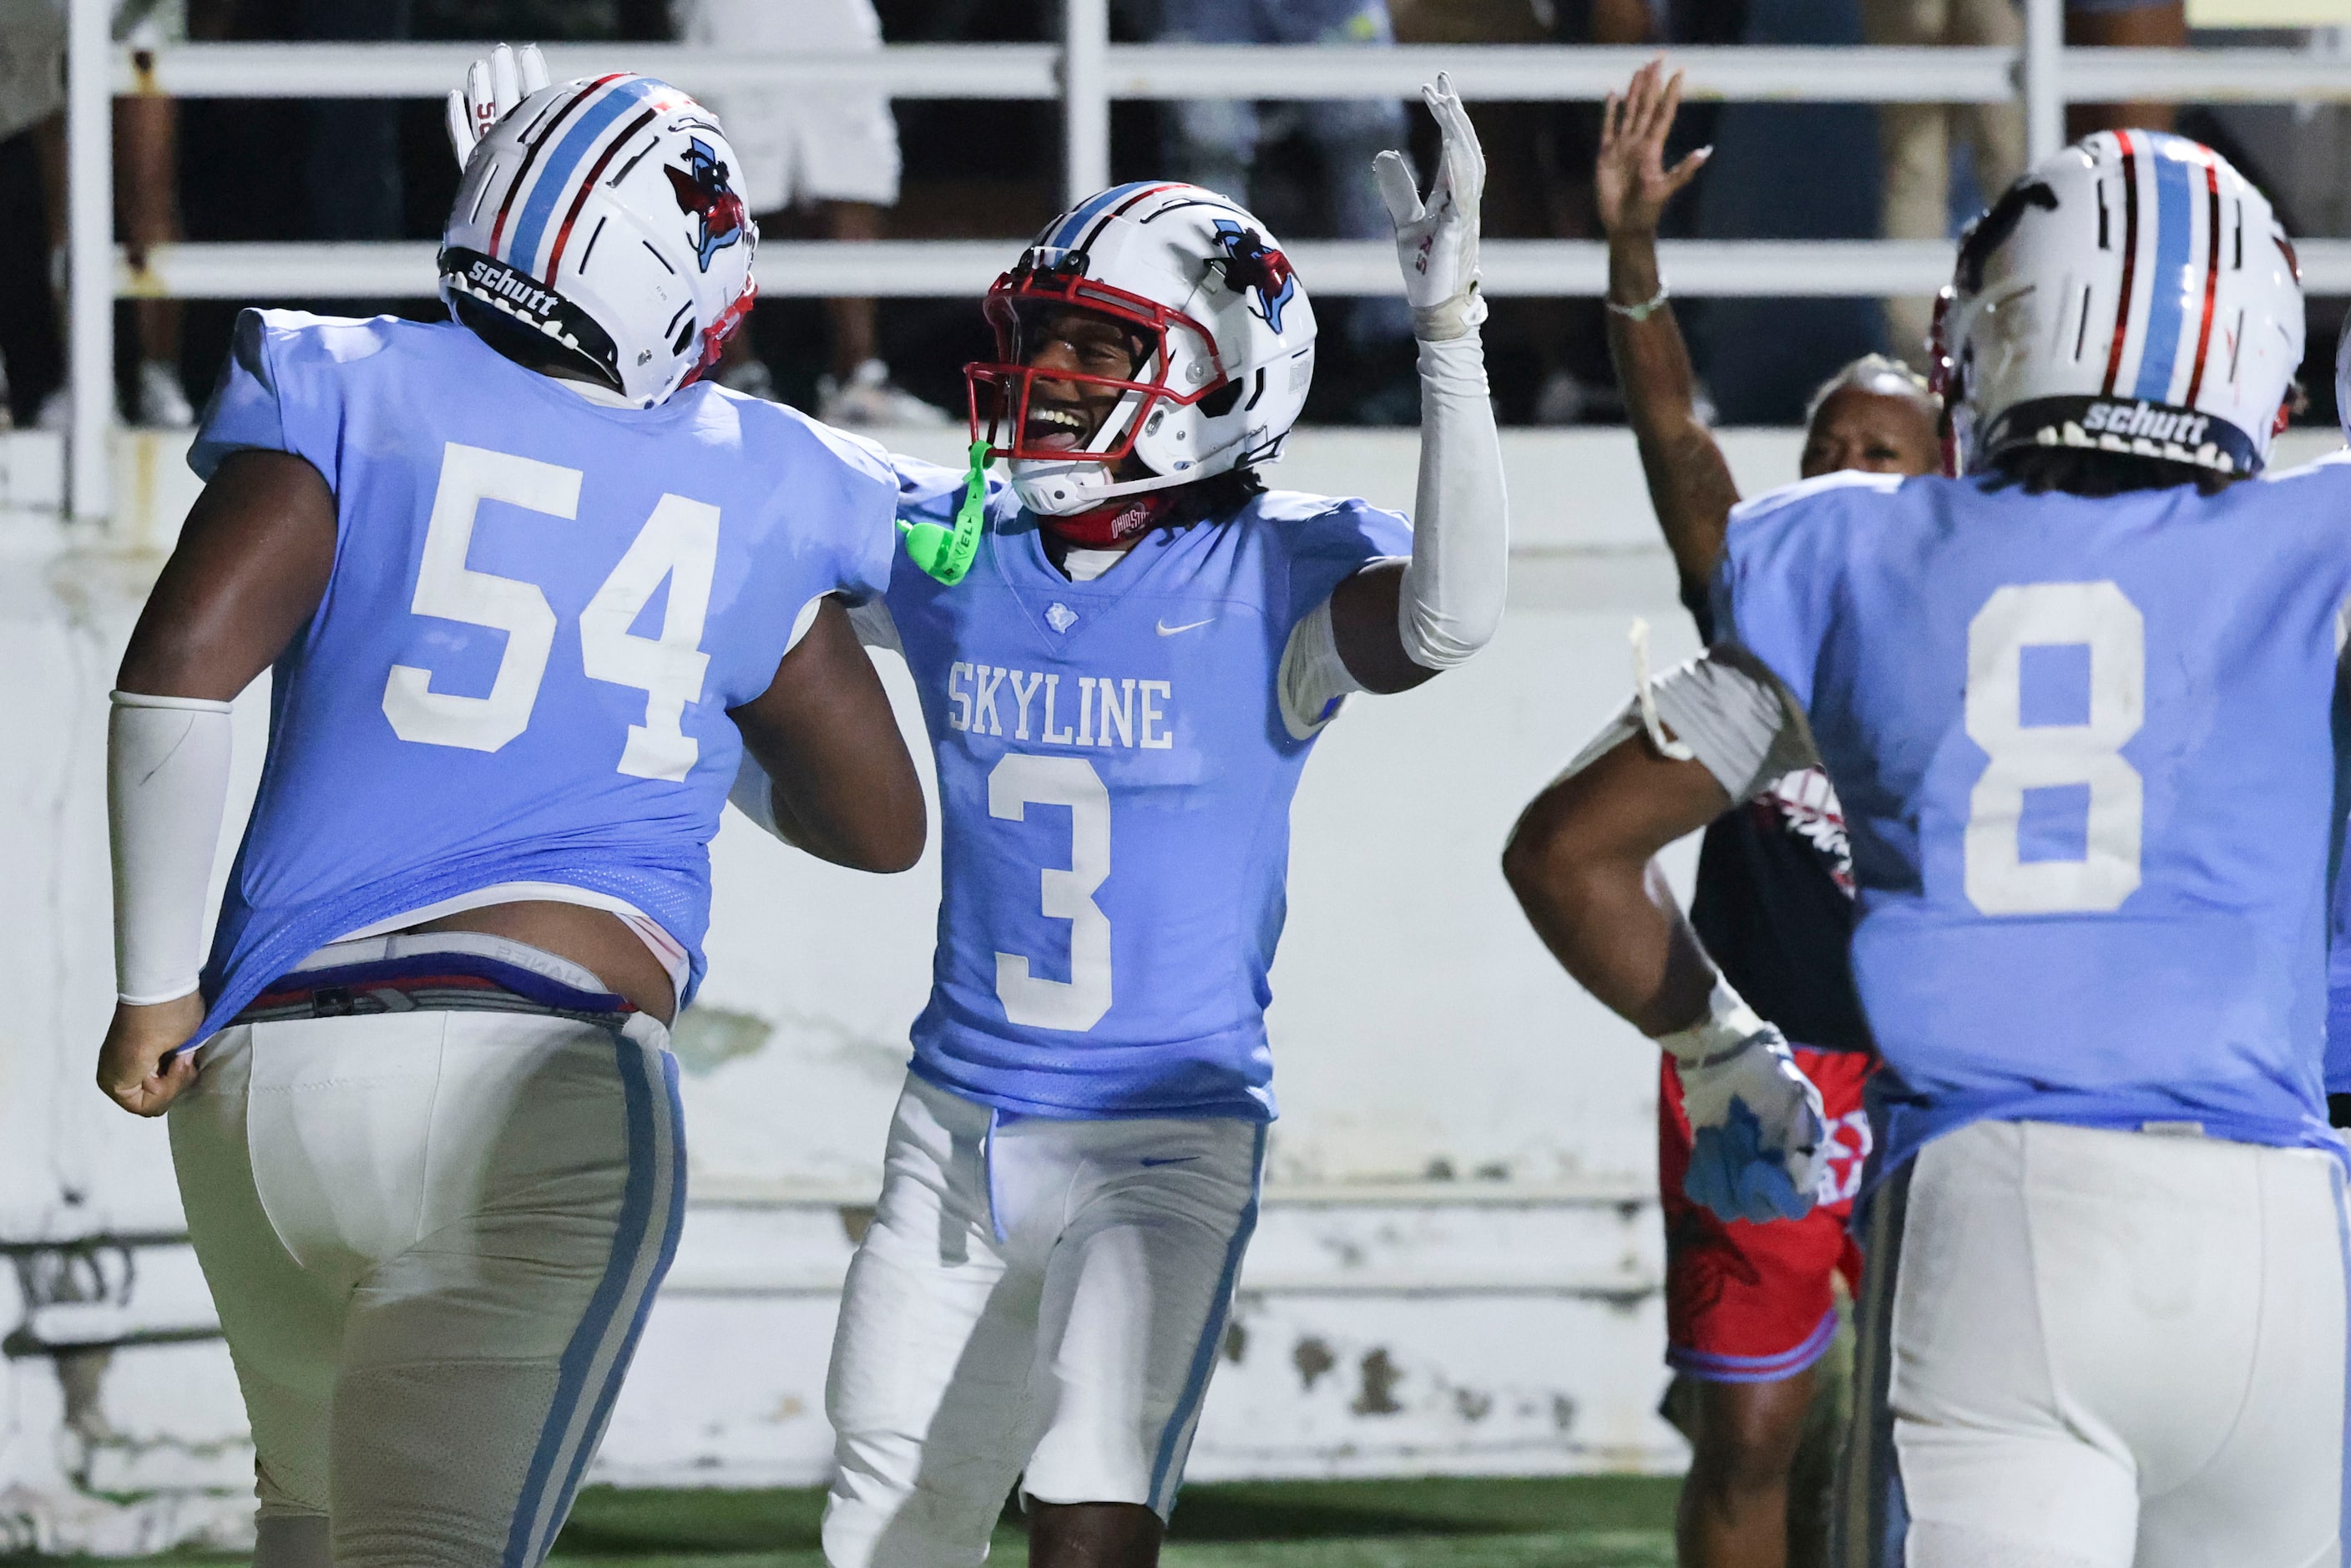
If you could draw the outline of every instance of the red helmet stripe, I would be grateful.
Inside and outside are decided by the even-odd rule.
[[[609,142],[581,181],[559,226],[547,267],[546,281],[552,287],[576,220],[596,183],[619,150],[629,142],[636,132],[656,117],[657,110],[646,109]]]
[[[1180,183],[1165,183],[1149,186],[1135,193],[1132,196],[1102,214],[1080,238],[1073,249],[1083,250],[1095,239],[1110,221],[1122,216],[1140,203],[1163,193],[1182,188]]]
[[[2184,401],[2189,408],[2196,405],[2205,369],[2214,319],[2220,264],[2221,214],[2216,163],[2208,157],[2204,163],[2208,191],[2208,256],[2204,284],[2202,315],[2193,367]]]
[[[2120,287],[2109,360],[2103,382],[2102,396],[2113,396],[2123,358],[2133,298],[2138,222],[2138,195],[2137,188],[2137,161],[2129,131],[2115,132],[2122,152],[2122,172],[2125,197],[2125,225]]]
[[[565,104],[528,149],[521,166],[507,188],[494,222],[489,248],[490,255],[496,256],[509,214],[518,194],[522,192],[542,151],[554,140],[554,133],[563,121],[595,96],[598,89],[627,74],[616,72],[594,79]],[[528,272],[527,257],[518,269]]]

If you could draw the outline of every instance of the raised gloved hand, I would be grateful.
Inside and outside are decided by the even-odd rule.
[[[1781,1032],[1761,1019],[1726,982],[1718,978],[1707,1017],[1690,1028],[1662,1038],[1659,1042],[1674,1057],[1694,1142],[1684,1192],[1723,1219],[1798,1218],[1810,1210],[1827,1143],[1821,1093],[1797,1066]]]
[[[501,118],[535,92],[549,85],[549,71],[538,47],[528,43],[517,52],[501,42],[486,59],[476,59],[469,68],[464,90],[451,90],[446,99],[446,127],[453,149],[462,169],[478,141]]]
[[[1373,166],[1384,202],[1396,227],[1396,243],[1417,339],[1438,342],[1464,335],[1485,319],[1488,308],[1479,287],[1479,210],[1486,164],[1474,128],[1447,74],[1440,73],[1435,85],[1423,88],[1423,100],[1437,121],[1442,137],[1437,170],[1424,204],[1410,162],[1400,151],[1382,152]]]

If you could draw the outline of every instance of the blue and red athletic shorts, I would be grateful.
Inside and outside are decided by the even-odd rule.
[[[1842,1275],[1849,1293],[1857,1293],[1862,1256],[1846,1226],[1873,1140],[1863,1104],[1864,1085],[1877,1059],[1871,1052],[1816,1051],[1798,1046],[1792,1055],[1823,1093],[1831,1149],[1813,1210],[1802,1219],[1727,1222],[1686,1197],[1682,1189],[1693,1142],[1670,1057],[1662,1057],[1659,1103],[1660,1186],[1667,1239],[1667,1364],[1687,1377],[1721,1382],[1771,1382],[1791,1377],[1813,1365],[1828,1348],[1836,1326],[1833,1278]]]

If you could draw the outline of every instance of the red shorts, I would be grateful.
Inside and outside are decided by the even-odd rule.
[[[1833,1275],[1843,1275],[1849,1292],[1856,1291],[1862,1258],[1845,1226],[1873,1139],[1863,1106],[1863,1087],[1877,1059],[1871,1053],[1819,1051],[1797,1047],[1793,1057],[1823,1093],[1832,1150],[1812,1212],[1797,1220],[1724,1221],[1683,1194],[1692,1140],[1671,1058],[1662,1058],[1659,1104],[1660,1186],[1667,1239],[1667,1364],[1686,1375],[1714,1382],[1768,1382],[1790,1377],[1812,1365],[1827,1349],[1835,1329]]]

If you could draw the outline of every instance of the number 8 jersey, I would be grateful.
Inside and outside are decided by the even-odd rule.
[[[2029,1119],[2119,1128],[2172,1127],[2243,1142],[2334,1148],[2322,1090],[2329,892],[2344,815],[2338,798],[2338,622],[2351,586],[2351,464],[2335,459],[2201,497],[2189,486],[2093,499],[1962,480],[1840,474],[1759,498],[1734,514],[1714,594],[1718,627],[1776,674],[1801,707],[1845,810],[1858,895],[1852,968],[1891,1077],[1883,1089],[1886,1169],[1938,1134],[1980,1119]]]
[[[528,881],[581,890],[643,913],[688,949],[698,985],[710,896],[707,852],[742,747],[727,711],[768,689],[803,606],[831,591],[858,601],[882,591],[893,546],[894,482],[879,455],[779,406],[695,384],[652,410],[604,407],[500,356],[456,324],[340,320],[247,310],[190,459],[205,478],[235,449],[283,450],[309,461],[336,497],[337,555],[320,605],[273,670],[270,744],[258,797],[225,901],[205,985],[208,1032],[315,947],[387,918],[498,884]]]
[[[1047,559],[1036,520],[998,486],[975,565],[956,587],[942,588],[901,555],[885,601],[920,695],[940,779],[943,887],[932,998],[913,1030],[915,1074],[1001,1112],[1067,1118],[1209,1115],[1269,1120],[1275,1111],[1264,1018],[1270,968],[1285,915],[1290,807],[1301,769],[1329,713],[1286,716],[1276,678],[1293,628],[1368,561],[1410,552],[1408,525],[1365,504],[1279,492],[1255,497],[1231,518],[1153,532],[1099,579],[1072,582]],[[959,497],[960,475],[899,459],[906,517],[946,522]]]

